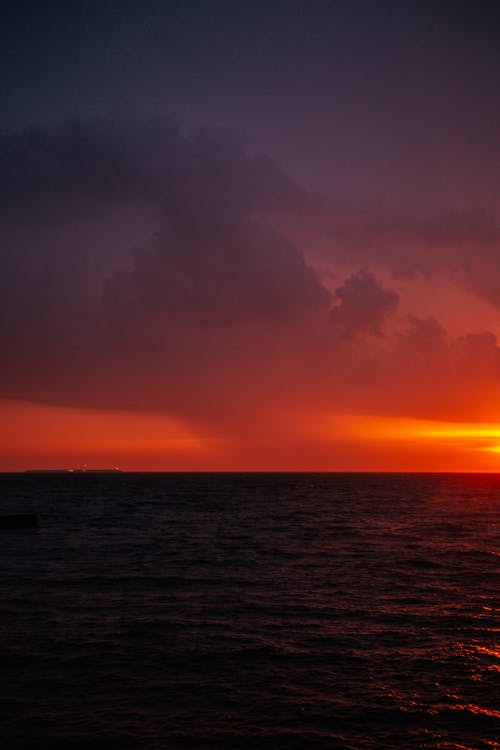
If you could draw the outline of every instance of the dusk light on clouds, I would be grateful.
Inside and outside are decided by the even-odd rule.
[[[500,465],[500,327],[498,5],[492,2],[342,2],[245,4],[217,2],[96,4],[7,4],[1,30],[3,112],[0,133],[0,205],[1,467],[3,471],[91,464],[137,470],[245,470],[398,471],[497,470]]]

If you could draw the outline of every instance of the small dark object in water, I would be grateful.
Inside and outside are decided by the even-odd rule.
[[[39,528],[38,516],[34,513],[28,513],[26,514],[0,515],[0,530],[31,529]]]

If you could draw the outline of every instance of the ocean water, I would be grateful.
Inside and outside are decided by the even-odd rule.
[[[111,476],[89,475],[0,475],[0,513],[37,511],[41,525],[40,531],[0,531],[0,744],[6,750],[22,748],[153,750],[166,748],[251,750],[328,748],[352,750],[432,748],[470,750],[500,748],[500,475],[226,474],[123,474]]]

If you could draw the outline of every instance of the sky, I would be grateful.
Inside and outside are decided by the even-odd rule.
[[[266,2],[93,0],[45,3],[5,2],[0,25],[0,82],[3,104],[0,120],[0,347],[0,470],[118,466],[126,470],[491,471],[500,469],[500,358],[499,135],[500,9],[496,2],[353,0]]]

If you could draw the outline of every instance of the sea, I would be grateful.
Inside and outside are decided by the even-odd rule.
[[[204,750],[414,749],[477,750],[500,748],[500,475],[446,474],[179,473],[61,474],[0,474],[0,514],[37,512],[40,530],[0,531],[0,744],[3,749]]]

